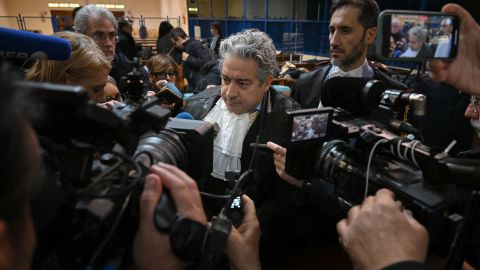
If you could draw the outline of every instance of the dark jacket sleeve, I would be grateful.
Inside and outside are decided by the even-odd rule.
[[[118,43],[118,45],[117,45],[120,51],[124,53],[127,57],[129,55],[126,55],[130,53],[130,46],[129,42],[126,37],[124,37],[120,36]]]
[[[327,65],[310,72],[302,74],[297,80],[292,88],[292,92],[291,97],[303,108],[317,108],[319,104],[323,81],[328,72],[330,68],[330,65]]]
[[[405,262],[401,262],[393,264],[382,269],[380,270],[427,270],[426,264],[414,261],[403,261]]]
[[[347,214],[340,206],[338,202],[337,196],[335,192],[335,186],[328,182],[322,179],[305,180],[302,190],[304,195],[306,205],[312,209],[315,209],[315,212],[320,213],[329,217],[333,221],[337,222],[343,218]]]
[[[199,69],[204,65],[210,60],[207,49],[201,44],[199,42],[193,41],[190,46],[189,50],[186,52],[189,53],[189,57],[186,59],[186,63],[187,63],[191,66],[195,67]]]
[[[183,112],[187,112],[191,114],[195,120],[203,120],[210,110],[213,108],[220,97],[220,86],[211,88],[193,96],[188,99],[186,104],[182,109]]]

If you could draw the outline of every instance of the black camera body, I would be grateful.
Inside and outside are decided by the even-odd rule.
[[[402,202],[430,232],[431,246],[436,254],[446,256],[457,233],[464,220],[464,212],[453,206],[462,199],[456,192],[461,189],[473,190],[478,188],[478,184],[474,180],[479,176],[478,162],[449,157],[447,153],[435,153],[419,141],[398,134],[412,133],[417,137],[421,137],[412,126],[399,120],[398,116],[403,115],[402,110],[407,105],[417,115],[423,115],[426,101],[424,96],[395,89],[387,89],[376,81],[354,82],[360,87],[349,96],[336,97],[334,91],[329,92],[330,96],[321,100],[323,105],[338,106],[344,107],[334,109],[330,116],[327,134],[317,141],[316,145],[309,145],[301,149],[293,149],[294,159],[305,159],[301,163],[305,166],[289,172],[288,160],[292,148],[287,148],[287,173],[301,179],[322,179],[332,184],[340,204],[346,208],[360,204],[366,196],[374,194],[379,188],[387,188],[393,191]],[[335,81],[351,83],[355,78],[337,78]],[[295,111],[289,113],[295,116]],[[309,172],[308,176],[303,172]]]
[[[33,123],[39,137],[44,155],[47,177],[35,196],[33,212],[39,238],[39,246],[35,262],[36,269],[51,269],[53,264],[57,264],[66,269],[83,269],[87,266],[99,267],[110,260],[121,258],[128,260],[130,252],[129,248],[138,224],[138,204],[144,181],[149,166],[158,162],[173,164],[190,174],[196,180],[206,178],[212,171],[214,129],[210,123],[202,121],[169,118],[169,111],[161,107],[156,97],[147,97],[138,102],[129,100],[124,103],[118,104],[110,111],[101,108],[89,100],[85,92],[79,87],[75,86],[20,82],[31,89],[30,97],[39,107],[40,114],[37,121]],[[52,257],[58,258],[55,262]]]

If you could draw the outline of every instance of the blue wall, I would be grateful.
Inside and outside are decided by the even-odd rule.
[[[189,17],[189,35],[194,37],[194,25],[200,25],[202,38],[208,38],[210,35],[210,25],[214,20],[222,23],[224,36],[228,36],[244,29],[255,28],[266,32],[273,40],[278,51],[295,51],[299,53],[321,56],[329,56],[328,31],[329,16],[328,9],[331,0],[318,0],[322,5],[321,21],[311,21],[305,20],[301,21],[265,19],[247,20],[244,15],[242,19],[195,18]],[[463,4],[463,0],[456,1],[454,0],[377,0],[380,9],[402,9],[439,11],[444,4],[448,2],[454,2],[459,4]],[[294,37],[289,33],[300,33],[303,38],[303,43],[301,38],[297,38],[297,49],[294,45]],[[264,0],[266,8],[268,9],[268,0]],[[245,8],[246,0],[243,0],[243,5]],[[295,11],[292,8],[292,18]]]

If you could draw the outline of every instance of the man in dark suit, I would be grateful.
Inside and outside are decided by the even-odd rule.
[[[294,238],[298,233],[292,230],[292,224],[303,221],[300,213],[293,202],[294,195],[293,190],[286,182],[280,180],[276,173],[271,152],[258,150],[254,151],[250,144],[255,142],[264,143],[269,140],[282,143],[282,123],[285,116],[285,111],[299,109],[299,105],[289,97],[276,92],[271,86],[273,75],[277,67],[275,57],[276,51],[272,40],[267,34],[257,30],[247,30],[231,36],[223,41],[220,46],[220,71],[222,79],[221,87],[207,89],[189,99],[183,110],[193,115],[195,119],[208,121],[219,127],[214,141],[213,170],[210,176],[202,186],[205,191],[217,194],[223,194],[229,183],[224,172],[237,170],[243,173],[253,168],[250,179],[244,188],[255,202],[262,231],[263,244],[275,240],[285,247],[289,247],[287,239]],[[207,207],[210,214],[217,214],[224,201],[207,201]],[[289,235],[285,235],[285,231],[290,231]]]
[[[320,94],[325,80],[338,76],[347,77],[368,77],[381,80],[387,83],[389,87],[397,89],[404,89],[405,85],[393,80],[386,74],[370,64],[366,58],[368,47],[375,41],[376,33],[376,20],[378,16],[379,9],[375,0],[362,1],[358,0],[334,0],[331,5],[330,12],[331,16],[329,30],[330,32],[329,37],[331,56],[331,62],[314,71],[303,74],[296,82],[292,89],[292,97],[304,108],[314,108],[321,107],[320,100]]]
[[[138,57],[138,53],[142,47],[138,44],[136,44],[132,35],[132,31],[133,31],[132,25],[128,20],[122,19],[118,21],[118,48],[129,60],[133,60],[136,57]]]
[[[189,38],[182,28],[178,27],[173,29],[170,33],[170,37],[172,42],[178,49],[182,50],[182,64],[185,77],[188,82],[188,90],[193,91],[196,87],[197,75],[201,69],[210,59],[207,48],[206,48],[199,42],[193,39]]]

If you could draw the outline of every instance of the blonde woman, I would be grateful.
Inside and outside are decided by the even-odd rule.
[[[80,85],[85,89],[90,99],[98,103],[104,102],[104,90],[111,67],[110,61],[106,58],[104,54],[91,38],[82,34],[71,32],[59,32],[53,35],[65,39],[70,43],[72,50],[70,58],[66,61],[44,60],[37,60],[31,69],[27,73],[27,79],[33,81],[48,82],[62,84]]]

